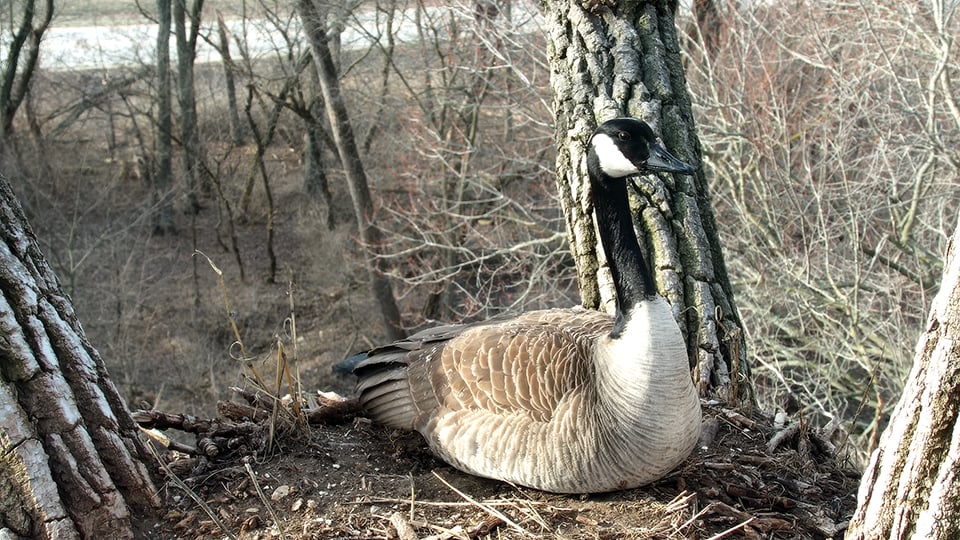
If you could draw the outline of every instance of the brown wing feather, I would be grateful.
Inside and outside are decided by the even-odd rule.
[[[548,420],[561,399],[590,376],[589,356],[595,339],[611,330],[611,317],[598,312],[574,309],[534,311],[506,321],[488,321],[479,325],[451,326],[423,332],[401,342],[374,351],[355,370],[359,377],[358,389],[367,413],[376,421],[399,428],[418,429],[424,426],[441,410],[484,410],[496,414],[523,412],[538,420]]]

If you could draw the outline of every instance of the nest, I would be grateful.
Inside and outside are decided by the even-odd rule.
[[[154,538],[252,537],[384,539],[681,538],[841,538],[855,506],[860,473],[844,460],[827,434],[812,430],[801,419],[779,418],[779,423],[757,412],[749,416],[712,403],[704,403],[704,434],[698,449],[674,472],[650,486],[613,493],[581,496],[556,495],[467,475],[434,458],[419,435],[400,433],[377,426],[356,415],[356,402],[320,392],[309,400],[272,400],[265,394],[235,389],[244,402],[220,402],[217,418],[203,419],[151,410],[136,411],[134,416],[146,433],[163,446],[158,455],[159,472],[165,481],[166,514],[141,524]]]

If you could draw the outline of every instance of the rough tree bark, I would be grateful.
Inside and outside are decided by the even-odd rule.
[[[921,335],[915,351],[914,363],[905,388],[864,474],[858,494],[858,507],[848,529],[847,538],[853,540],[884,538],[960,538],[960,401],[960,327],[960,219],[958,221],[947,255],[940,291],[934,299],[925,332]]]
[[[339,87],[338,72],[327,38],[327,32],[323,15],[314,0],[298,0],[297,4],[299,13],[309,40],[326,112],[336,147],[346,174],[360,236],[366,256],[372,291],[381,315],[387,337],[392,340],[402,339],[405,335],[391,284],[385,273],[384,263],[373,253],[381,244],[380,231],[372,224],[373,205],[365,172],[345,103]]]
[[[131,515],[151,512],[159,505],[155,489],[142,461],[147,455],[136,426],[106,372],[102,359],[86,338],[67,295],[41,253],[38,244],[7,181],[0,176],[0,370],[0,483],[0,537],[5,533],[32,538],[132,538]]]
[[[590,134],[598,123],[616,116],[633,115],[651,124],[674,154],[697,167],[702,159],[684,76],[675,21],[676,1],[607,1],[552,0],[544,3],[552,86],[555,92],[557,154],[557,181],[577,268],[581,295],[585,308],[612,307],[612,284],[597,242],[584,158]],[[648,245],[659,289],[670,302],[687,340],[691,362],[701,395],[716,395],[732,402],[753,403],[741,323],[726,270],[704,173],[701,168],[694,176],[662,175],[656,180],[641,179],[635,183],[639,192],[632,202],[637,212],[636,226],[641,240]]]

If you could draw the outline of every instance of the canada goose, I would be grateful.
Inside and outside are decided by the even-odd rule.
[[[587,162],[600,238],[611,270],[616,294],[616,316],[581,308],[533,311],[511,318],[428,329],[399,342],[370,351],[353,370],[358,377],[359,400],[365,412],[373,421],[396,428],[419,431],[436,454],[453,466],[469,473],[556,493],[593,493],[636,487],[662,478],[690,454],[698,438],[701,421],[700,403],[692,383],[684,341],[667,303],[659,295],[636,238],[627,197],[626,177],[660,171],[690,174],[694,170],[664,150],[647,124],[634,118],[618,118],[601,124],[590,141]]]

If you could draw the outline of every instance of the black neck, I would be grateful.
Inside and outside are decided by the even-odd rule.
[[[611,273],[616,293],[617,326],[614,330],[615,335],[633,307],[646,299],[657,295],[657,290],[653,278],[646,264],[637,239],[629,206],[625,179],[613,179],[605,176],[603,172],[591,170],[593,199],[601,242]]]

